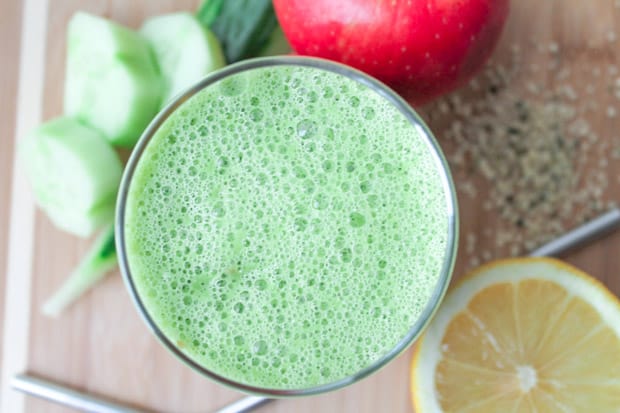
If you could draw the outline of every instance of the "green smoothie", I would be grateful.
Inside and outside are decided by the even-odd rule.
[[[210,371],[242,384],[271,389],[302,389],[335,382],[376,363],[408,334],[433,296],[449,253],[449,200],[441,166],[422,129],[413,125],[391,102],[364,84],[327,70],[309,67],[282,65],[252,69],[232,75],[203,89],[181,104],[152,137],[136,166],[127,197],[124,231],[129,268],[139,299],[159,330],[190,359]]]

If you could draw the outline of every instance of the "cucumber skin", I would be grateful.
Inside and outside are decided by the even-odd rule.
[[[116,196],[121,178],[123,166],[118,156],[104,137],[96,131],[71,118],[61,117],[49,121],[41,125],[21,141],[19,147],[19,160],[23,165],[38,205],[58,228],[81,237],[87,237],[100,227],[113,222]],[[67,172],[64,168],[71,163],[77,170]],[[85,188],[62,186],[72,184],[78,186],[85,183],[89,186]],[[74,175],[85,180],[76,183],[76,176],[60,176],[64,174]],[[59,185],[64,194],[54,192]],[[72,158],[58,159],[58,155]]]
[[[290,54],[292,51],[292,49],[282,30],[279,24],[273,31],[269,37],[266,43],[263,47],[258,54],[258,57],[262,57],[282,55]]]
[[[203,26],[193,14],[185,12],[179,12],[153,17],[146,20],[140,30],[140,34],[149,42],[157,60],[164,86],[160,108],[165,107],[173,98],[200,80],[209,73],[225,66],[226,62],[219,40],[211,31]]]
[[[159,109],[163,87],[158,65],[153,52],[147,41],[136,32],[106,19],[78,11],[70,21],[67,36],[67,52],[64,107],[65,113],[79,119],[103,133],[114,146],[132,147]]]
[[[271,0],[203,0],[196,14],[199,21],[206,27],[212,30],[220,41],[228,64],[260,55],[263,50],[267,48],[271,37],[278,24],[274,9]]]
[[[217,18],[221,12],[222,6],[225,0],[204,0],[196,13],[196,16],[201,23],[206,27],[210,27]]]

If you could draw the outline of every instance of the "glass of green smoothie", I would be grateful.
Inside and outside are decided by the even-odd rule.
[[[421,333],[441,301],[450,279],[456,253],[458,220],[455,193],[446,162],[432,134],[408,104],[382,83],[347,66],[314,58],[280,57],[250,60],[230,66],[205,78],[165,108],[147,128],[130,158],[121,186],[117,211],[117,246],[125,283],[143,319],[165,347],[197,371],[218,382],[246,392],[276,397],[309,395],[341,388],[372,374],[407,348]]]

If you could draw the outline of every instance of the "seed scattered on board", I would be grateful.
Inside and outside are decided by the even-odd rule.
[[[496,257],[521,255],[615,205],[608,195],[610,184],[618,189],[620,178],[609,180],[611,166],[620,156],[620,136],[602,138],[602,134],[614,130],[620,103],[620,80],[618,67],[608,61],[604,52],[617,38],[612,30],[603,33],[608,41],[600,45],[590,45],[596,58],[585,56],[583,62],[578,59],[560,59],[564,46],[555,40],[545,42],[533,39],[501,48],[487,68],[464,88],[422,109],[421,113],[437,136],[451,166],[459,197],[470,203],[476,199],[491,216],[476,230],[480,236],[470,233],[464,233],[466,264],[472,267]],[[620,0],[615,0],[615,7],[620,9]]]

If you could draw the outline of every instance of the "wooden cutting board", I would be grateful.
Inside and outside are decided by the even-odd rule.
[[[1,401],[6,412],[66,412],[70,409],[17,394],[9,389],[9,379],[16,372],[26,371],[91,392],[103,395],[151,410],[166,412],[208,412],[243,395],[215,384],[198,375],[172,357],[150,334],[131,303],[118,274],[113,274],[55,321],[44,317],[40,313],[41,304],[59,285],[84,252],[88,243],[60,232],[33,206],[32,198],[21,171],[14,161],[16,143],[40,121],[59,115],[62,109],[66,24],[75,10],[85,10],[114,19],[131,27],[138,27],[145,17],[177,10],[195,10],[199,2],[190,0],[127,1],[29,0],[4,0],[0,4],[0,138],[0,267],[6,269],[6,277],[0,277],[0,329],[3,339],[0,345],[2,353]],[[550,58],[534,46],[560,45],[558,58],[562,67],[616,64],[619,44],[615,38],[615,29],[620,34],[620,10],[613,0],[584,1],[580,0],[521,0],[513,2],[511,17],[496,56],[500,60],[515,43],[535,45],[522,49],[523,61],[544,66]],[[278,401],[262,408],[260,412],[411,412],[408,371],[412,351],[407,351],[380,372],[344,390],[305,399]],[[505,253],[486,235],[500,219],[494,211],[482,208],[486,182],[479,179],[478,196],[459,194],[461,211],[461,247],[454,278],[459,278],[472,263],[472,250],[465,245],[468,238],[478,237],[477,250],[489,251],[487,258]],[[564,258],[599,278],[616,294],[620,294],[620,234],[615,234]],[[596,144],[612,148],[619,143],[618,122],[595,112],[590,121],[600,137]],[[616,200],[620,197],[619,166],[613,162],[608,165],[595,165],[609,178],[603,199]],[[591,97],[608,100],[608,91],[596,90]],[[457,187],[464,185],[464,176],[456,170],[455,176]],[[573,82],[588,83],[590,75],[581,75]],[[544,87],[547,80],[538,76]]]

